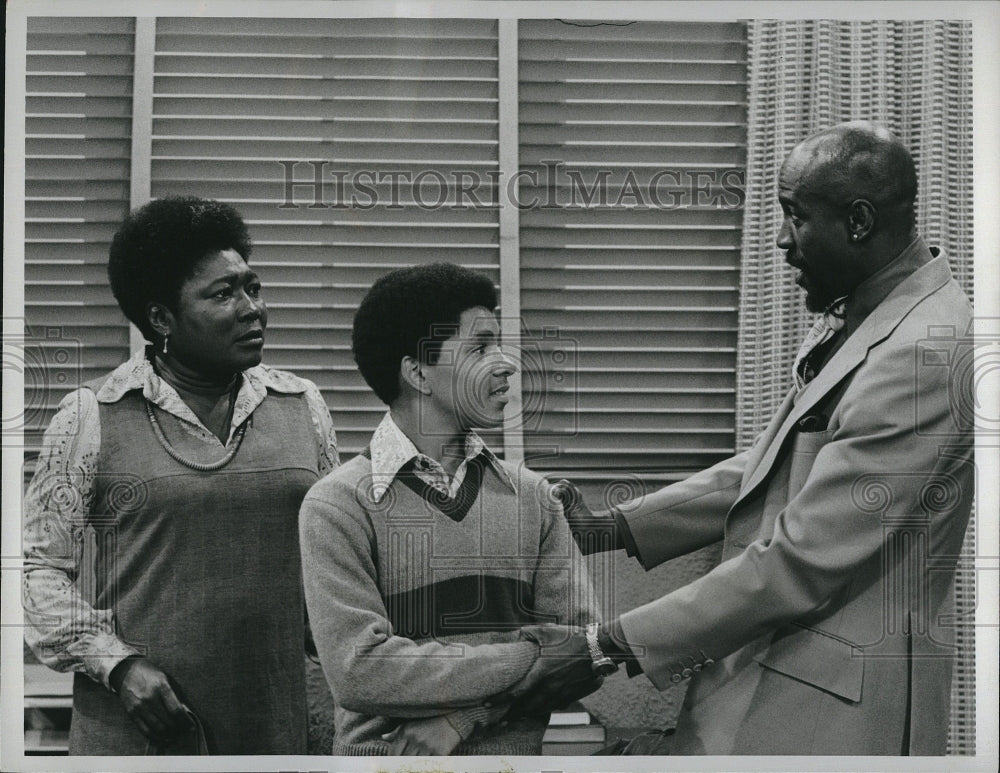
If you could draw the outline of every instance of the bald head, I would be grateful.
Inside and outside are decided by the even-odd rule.
[[[812,135],[797,146],[789,157],[797,156],[807,172],[809,189],[817,196],[836,206],[846,206],[856,199],[868,200],[879,213],[883,227],[909,232],[913,228],[917,181],[913,160],[907,148],[890,132],[879,124],[857,121],[840,124]]]
[[[819,312],[835,301],[852,293],[859,284],[890,261],[915,239],[914,205],[917,185],[913,161],[907,149],[885,128],[868,123],[854,122],[836,126],[809,137],[793,149],[783,165],[779,179],[779,196],[784,218],[775,243],[786,252],[786,262],[799,271],[795,281],[807,291],[806,306]]]

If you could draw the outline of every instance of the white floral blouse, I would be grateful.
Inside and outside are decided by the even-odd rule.
[[[78,574],[71,528],[85,519],[93,502],[94,484],[100,453],[101,435],[99,403],[115,403],[131,390],[141,389],[145,398],[181,420],[180,426],[206,444],[221,446],[220,439],[205,427],[168,383],[159,377],[142,351],[113,372],[96,394],[90,389],[78,389],[65,397],[46,432],[34,475],[24,496],[24,576],[25,640],[43,663],[59,671],[80,671],[106,685],[113,666],[137,651],[116,637],[112,610],[95,609],[85,602],[74,583]],[[283,393],[304,394],[315,432],[318,471],[321,477],[339,464],[336,437],[329,411],[315,384],[287,372],[261,365],[245,370],[234,405],[227,446],[239,426],[264,401],[268,389]]]

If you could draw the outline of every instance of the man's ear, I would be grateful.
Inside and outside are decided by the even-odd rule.
[[[851,242],[858,243],[864,241],[874,230],[876,223],[876,210],[873,204],[866,199],[856,199],[849,204],[848,215],[848,229]]]
[[[400,368],[400,378],[418,392],[427,395],[431,394],[430,385],[424,374],[423,365],[418,359],[410,356],[404,356],[401,361]]]
[[[174,315],[165,305],[159,302],[151,302],[146,305],[146,316],[151,326],[161,338],[168,336],[172,333],[176,322]]]

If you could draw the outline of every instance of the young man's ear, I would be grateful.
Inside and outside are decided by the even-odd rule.
[[[400,368],[400,376],[403,382],[410,385],[413,389],[420,393],[427,395],[431,393],[430,386],[424,375],[422,363],[416,358],[409,356],[404,356],[401,361]]]

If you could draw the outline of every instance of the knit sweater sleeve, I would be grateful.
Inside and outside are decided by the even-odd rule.
[[[602,618],[601,608],[589,576],[585,560],[572,537],[559,500],[552,494],[550,483],[540,478],[530,484],[536,487],[537,494],[533,498],[541,507],[541,530],[537,568],[534,579],[535,612],[540,619],[573,626],[584,626],[592,622],[600,622]]]
[[[523,502],[537,502],[541,505],[537,568],[534,577],[534,610],[540,619],[578,627],[601,620],[601,610],[588,573],[585,561],[572,537],[562,512],[559,500],[550,494],[551,486],[543,479],[528,473],[521,485],[531,490],[530,496],[521,498]],[[495,724],[506,716],[508,707],[505,702],[496,706],[467,709],[449,715],[449,721],[465,740],[476,730]]]
[[[529,641],[476,645],[445,644],[437,641],[416,641],[394,634],[378,585],[374,529],[361,507],[352,508],[353,495],[338,497],[336,489],[323,487],[327,477],[305,497],[299,518],[305,593],[315,641],[325,675],[339,706],[361,714],[407,718],[430,716],[479,705],[521,680],[538,656],[537,646]]]

